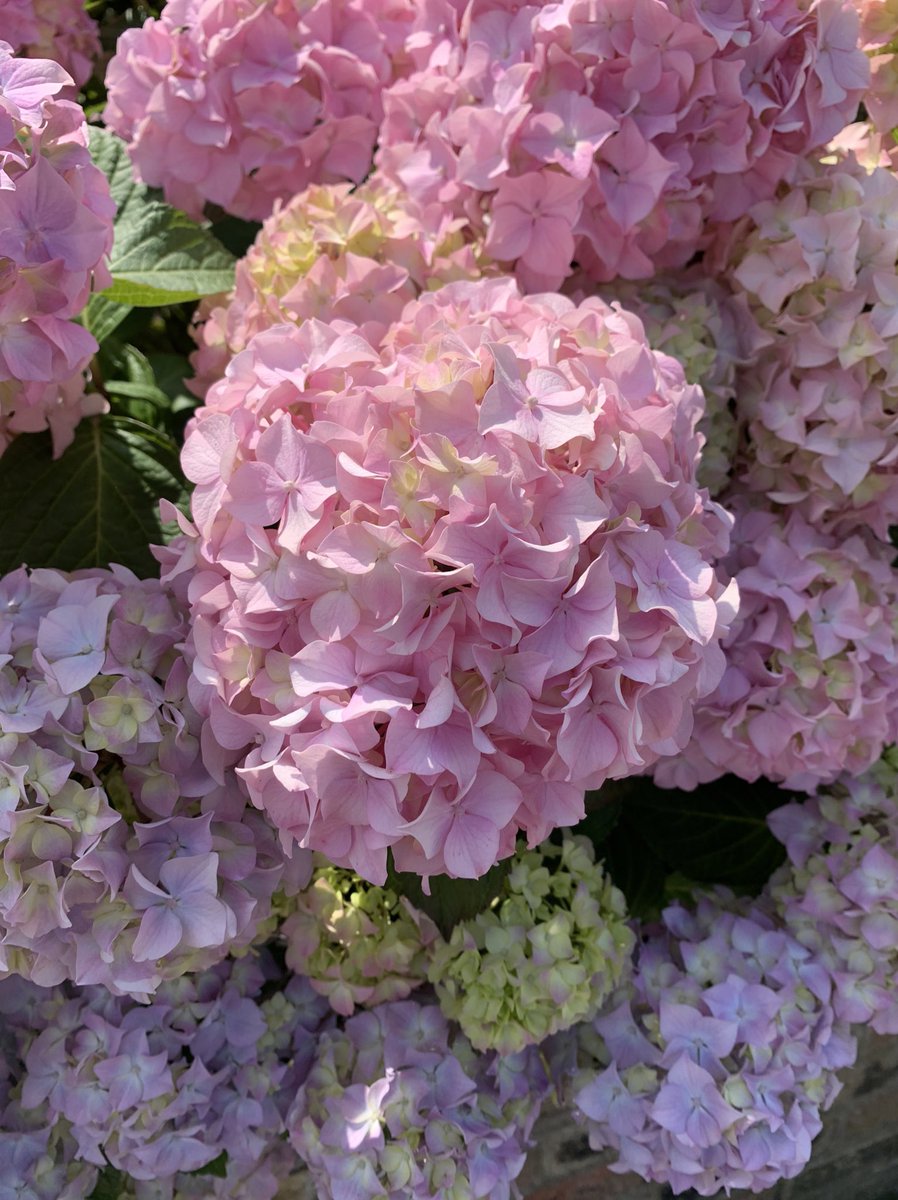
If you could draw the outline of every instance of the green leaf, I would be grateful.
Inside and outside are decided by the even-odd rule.
[[[224,1149],[219,1155],[206,1165],[190,1172],[185,1172],[185,1174],[195,1176],[210,1176],[218,1178],[227,1178],[228,1153]]]
[[[102,295],[119,303],[136,307],[159,307],[229,291],[234,282],[234,261],[228,252],[206,231],[175,210],[151,201],[125,224],[117,224],[111,271],[114,282]]]
[[[89,146],[92,159],[105,175],[109,184],[111,195],[117,206],[118,216],[137,197],[147,191],[135,178],[126,143],[108,130],[93,125],[89,132],[90,139]]]
[[[166,409],[170,403],[168,395],[153,384],[123,380],[113,380],[106,383],[105,388],[107,394],[113,397],[119,396],[128,399],[142,399]]]
[[[110,299],[103,292],[91,296],[81,317],[82,324],[95,338],[100,345],[116,330],[132,310],[131,306],[122,304]]]
[[[54,461],[48,434],[23,435],[14,440],[0,460],[0,573],[11,570],[26,562],[33,567],[54,567],[65,570],[118,563],[144,574],[155,574],[157,567],[148,547],[165,539],[157,508],[160,496],[183,504],[186,494],[174,440],[132,418],[109,415],[82,420],[76,431],[74,441],[60,458]]]
[[[666,865],[654,852],[642,836],[638,825],[623,808],[618,822],[598,848],[597,857],[602,859],[612,881],[624,893],[630,915],[643,919],[651,919],[657,916],[663,906],[665,890]]]
[[[209,230],[163,202],[157,194],[134,179],[125,143],[106,130],[94,129],[91,134],[91,150],[94,160],[108,178],[112,195],[118,206],[110,268],[114,283],[101,294],[105,300],[132,307],[159,307],[231,290],[234,277],[234,257]]]
[[[604,804],[587,812],[580,824],[574,828],[573,832],[577,834],[583,834],[590,840],[601,858],[601,849],[621,819],[622,804],[621,800],[611,800],[610,804]]]
[[[153,372],[157,386],[168,395],[173,402],[181,398],[185,398],[186,390],[185,379],[192,376],[193,372],[187,359],[177,354],[160,352],[147,354],[147,363]],[[190,400],[194,407],[200,402],[197,397],[187,394],[186,398]]]
[[[726,885],[742,892],[758,893],[785,857],[785,848],[775,839],[765,820],[770,811],[787,803],[792,797],[788,792],[767,781],[748,783],[733,776],[727,776],[689,792],[660,789],[646,781],[638,793],[627,800],[625,806],[628,828],[637,827],[645,842],[670,870],[679,872],[698,883]]]
[[[120,1200],[126,1189],[127,1177],[124,1173],[110,1166],[106,1166],[100,1172],[95,1186],[88,1200]]]
[[[214,234],[230,251],[238,257],[244,256],[255,240],[262,227],[260,223],[249,222],[226,213],[217,220],[213,214],[212,225]]]
[[[197,407],[197,398],[187,395],[184,380],[191,370],[185,357],[169,353],[145,354],[132,345],[122,345],[114,340],[106,343],[94,363],[95,374],[111,404],[113,412],[134,418],[179,439],[184,419],[182,414]]]
[[[413,905],[431,917],[437,925],[444,937],[448,938],[455,925],[464,920],[470,919],[486,909],[501,891],[512,862],[510,857],[495,865],[483,876],[477,880],[453,879],[443,876],[430,876],[430,895],[424,894],[420,878],[415,874],[395,871],[391,855],[388,859],[388,886],[407,898]]]

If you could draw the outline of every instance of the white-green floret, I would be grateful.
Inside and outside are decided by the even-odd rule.
[[[335,1012],[348,1017],[358,1007],[370,1007],[386,1001],[404,999],[427,979],[428,948],[438,934],[431,920],[390,889],[369,884],[350,871],[321,862],[305,892],[296,898],[296,909],[281,928],[287,943],[287,964],[307,977],[315,991],[326,996]]]
[[[626,900],[595,860],[592,845],[586,837],[566,836],[560,845],[549,842],[516,857],[500,895],[489,909],[455,926],[448,941],[440,939],[432,947],[429,977],[446,1016],[456,1021],[476,1049],[515,1053],[579,1022],[592,1019],[630,971],[635,938],[627,922]]]

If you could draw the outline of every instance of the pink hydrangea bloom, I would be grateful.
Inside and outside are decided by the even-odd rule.
[[[714,262],[749,304],[760,330],[755,353],[738,379],[740,409],[744,410],[750,442],[743,473],[753,487],[780,505],[802,503],[812,523],[846,532],[867,525],[885,539],[889,525],[898,521],[898,479],[894,435],[898,411],[898,389],[893,362],[898,342],[898,179],[880,167],[868,172],[848,155],[840,161],[808,169],[802,183],[781,191],[777,199],[757,205],[720,245]]]
[[[869,88],[863,99],[869,120],[886,152],[894,151],[895,145],[890,133],[898,124],[898,21],[898,6],[894,0],[856,0],[860,21],[860,44],[870,58],[871,80]]]
[[[536,845],[555,827],[581,819],[584,789],[639,771],[686,743],[693,701],[716,686],[724,665],[718,641],[732,618],[736,589],[722,587],[712,564],[728,543],[729,518],[695,483],[702,398],[672,359],[651,353],[638,319],[595,298],[578,305],[557,295],[524,299],[511,279],[453,283],[411,302],[377,348],[341,322],[274,327],[256,336],[213,388],[188,433],[182,463],[194,487],[193,530],[163,554],[167,575],[189,589],[195,650],[194,693],[225,764],[240,760],[239,775],[283,834],[382,884],[389,846],[400,870],[475,878],[512,851],[519,829]]]
[[[808,792],[846,771],[856,775],[867,769],[898,734],[898,576],[893,568],[894,550],[859,530],[847,539],[819,532],[798,509],[784,514],[752,509],[757,497],[747,497],[738,505],[733,550],[727,562],[739,585],[740,612],[724,643],[728,667],[716,691],[697,705],[693,737],[683,756],[657,766],[655,777],[661,785],[690,788],[730,772],[752,782],[762,776]]]
[[[95,339],[72,319],[82,310],[91,292],[109,283],[104,257],[111,247],[113,207],[105,177],[89,157],[85,115],[75,103],[58,99],[61,89],[72,81],[60,65],[49,61],[14,58],[7,43],[0,41],[0,454],[15,434],[50,427],[57,454],[69,443],[80,416],[103,408],[99,397],[85,397],[83,371],[97,347]]]
[[[180,650],[187,631],[184,616],[158,581],[141,581],[122,568],[65,575],[52,570],[17,571],[0,579],[0,857],[0,973],[18,973],[45,986],[65,980],[100,984],[118,993],[151,994],[161,981],[218,961],[229,949],[248,945],[267,918],[274,888],[303,885],[311,870],[310,857],[301,852],[287,865],[268,824],[247,805],[236,782],[217,786],[201,763],[202,720],[187,699],[189,666]]]
[[[716,497],[723,495],[729,486],[739,444],[740,418],[736,403],[736,378],[738,365],[746,363],[756,339],[756,326],[743,297],[733,297],[723,285],[706,277],[700,270],[692,269],[637,282],[617,282],[600,291],[608,301],[616,299],[641,318],[651,347],[673,357],[681,364],[688,382],[701,386],[707,407],[697,429],[704,440],[698,470],[698,481]],[[579,271],[572,276],[564,290],[576,298],[596,292]]]
[[[223,302],[221,297],[209,298],[198,309],[194,334],[199,346],[191,361],[197,376],[190,386],[203,397],[210,385],[221,377],[230,358],[246,347],[252,335],[279,323],[298,323],[310,317],[354,323],[368,340],[377,341],[410,301],[426,288],[463,278],[474,278],[488,270],[462,236],[459,222],[435,204],[424,209],[407,197],[375,180],[352,190],[350,184],[310,187],[283,206],[278,203],[246,255],[237,263],[235,289]]]
[[[145,183],[163,188],[169,202],[198,218],[208,201],[247,219],[265,219],[278,199],[288,199],[312,183],[362,180],[368,173],[382,108],[381,91],[395,78],[395,62],[416,5],[407,0],[317,0],[301,5],[273,0],[169,0],[160,17],[122,34],[106,74],[109,100],[105,113],[106,124],[129,142],[134,164]]]
[[[72,77],[74,85],[81,86],[86,83],[100,54],[100,45],[96,21],[88,14],[84,0],[0,0],[0,32],[15,52],[37,59],[50,59],[60,64]]]
[[[851,7],[836,0],[757,5],[748,0],[722,5],[666,0],[568,0],[560,4],[529,5],[503,0],[476,0],[464,5],[438,1],[420,6],[406,49],[416,69],[387,89],[377,162],[381,171],[424,203],[440,203],[465,218],[494,258],[511,267],[528,291],[558,287],[575,261],[594,280],[647,278],[659,267],[682,267],[702,245],[707,220],[730,222],[792,174],[802,156],[828,141],[853,116],[869,77],[869,65],[857,45],[858,17]]]

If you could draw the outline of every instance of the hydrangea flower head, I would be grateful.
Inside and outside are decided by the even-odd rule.
[[[72,440],[74,428],[81,416],[104,409],[102,398],[84,395],[83,371],[98,345],[90,333],[74,321],[93,290],[105,287],[109,280],[104,258],[111,248],[113,207],[106,178],[90,158],[85,115],[77,105],[58,96],[73,80],[56,62],[13,57],[9,44],[0,40],[0,454],[15,434],[50,428],[57,454]]]
[[[251,955],[163,986],[149,1005],[111,996],[104,988],[33,989],[26,995],[30,1005],[13,1013],[11,1023],[24,1070],[12,1095],[23,1120],[38,1118],[54,1137],[65,1134],[77,1145],[77,1159],[89,1168],[108,1164],[135,1180],[195,1196],[188,1178],[227,1151],[227,1175],[213,1191],[210,1180],[202,1178],[200,1195],[243,1200],[273,1200],[279,1182],[268,1161],[290,1170],[283,1153],[284,1115],[306,1076],[314,1054],[316,1034],[328,1007],[299,976],[285,983],[269,960]],[[0,986],[0,1003],[14,1004],[17,993],[6,999],[9,981]],[[259,1163],[262,1169],[241,1189]]]
[[[106,74],[109,98],[105,123],[128,142],[138,174],[149,185],[163,188],[168,202],[199,218],[207,201],[248,220],[267,218],[278,199],[288,199],[314,183],[360,182],[368,173],[382,108],[381,92],[393,80],[404,32],[410,25],[415,6],[402,0],[319,0],[301,5],[268,0],[169,0],[159,17],[122,33]]]
[[[755,207],[718,247],[717,268],[727,274],[751,309],[763,336],[737,383],[750,441],[743,474],[753,488],[780,505],[803,504],[813,524],[846,533],[867,525],[885,540],[889,525],[898,521],[898,479],[891,451],[898,399],[893,362],[898,325],[898,288],[895,269],[898,253],[898,182],[888,169],[865,170],[848,154],[807,170],[805,179]]]
[[[199,307],[194,333],[199,347],[191,360],[198,377],[190,385],[201,396],[222,376],[228,361],[246,346],[253,335],[279,323],[298,323],[310,318],[349,321],[369,340],[378,341],[406,304],[422,291],[458,279],[478,277],[489,270],[463,238],[460,222],[435,205],[425,209],[375,178],[352,191],[350,185],[323,185],[309,188],[282,206],[278,203],[246,255],[237,263],[235,288],[222,305],[221,298],[210,298]]]
[[[325,863],[317,865],[310,886],[296,897],[293,910],[279,930],[287,942],[286,964],[305,976],[314,990],[327,998],[334,1011],[349,1017],[357,1007],[371,1007],[386,1001],[403,999],[426,981],[431,946],[438,934],[431,920],[390,888],[379,888],[366,883],[351,872]]]
[[[447,941],[440,940],[433,949],[429,975],[444,1013],[458,1024],[476,1049],[515,1053],[581,1021],[591,1020],[628,975],[635,938],[627,922],[625,899],[596,862],[588,838],[566,836],[560,845],[550,842],[516,856],[500,896],[479,916],[457,923]]]
[[[319,1037],[315,1060],[288,1116],[289,1138],[310,1169],[321,1200],[333,1200],[349,1194],[363,1199],[399,1194],[412,1200],[462,1197],[507,1199],[518,1194],[513,1182],[523,1167],[526,1145],[547,1088],[547,1078],[534,1050],[503,1058],[476,1055],[467,1040],[448,1023],[437,1006],[405,1001],[387,1003],[349,1018],[342,1030],[326,1031]]]
[[[701,386],[707,406],[697,429],[704,439],[698,470],[698,481],[716,497],[724,494],[729,484],[739,445],[740,422],[735,401],[737,368],[749,357],[756,338],[754,322],[744,305],[721,285],[699,273],[690,271],[633,283],[618,282],[602,291],[609,300],[616,299],[641,318],[651,347],[678,360],[689,383]],[[579,293],[580,282],[575,274],[570,283]]]
[[[675,1194],[692,1189],[706,1197],[731,1188],[759,1192],[799,1173],[810,1157],[811,1142],[821,1128],[820,1114],[839,1093],[836,1071],[853,1064],[856,1046],[846,1023],[837,1018],[829,1002],[832,981],[821,961],[776,924],[765,908],[722,892],[699,896],[694,913],[677,905],[664,911],[662,929],[647,934],[637,956],[632,992],[580,1031],[581,1068],[571,1082],[574,1107],[587,1124],[591,1147],[615,1152],[614,1170],[635,1172],[644,1179],[668,1184]]]
[[[97,25],[82,0],[0,0],[0,32],[15,52],[37,59],[50,59],[62,66],[72,78],[73,84],[79,87],[86,83],[100,54],[100,45]]]
[[[708,220],[730,222],[793,173],[804,154],[825,143],[854,115],[869,78],[869,65],[857,45],[858,17],[851,7],[836,0],[761,6],[742,0],[724,7],[656,0],[619,3],[572,0],[560,5],[519,5],[496,0],[475,0],[467,5],[423,5],[406,47],[415,69],[386,90],[377,161],[380,171],[426,204],[439,203],[466,217],[492,257],[514,271],[528,291],[555,289],[576,262],[595,281],[647,278],[659,268],[680,268],[701,248]]]
[[[860,20],[860,44],[870,59],[871,81],[863,100],[872,139],[890,159],[893,155],[895,143],[892,133],[898,124],[898,31],[898,10],[893,0],[858,0],[857,7]]]
[[[236,782],[217,786],[201,763],[202,720],[187,696],[189,668],[180,651],[187,630],[182,612],[158,581],[141,581],[123,568],[66,575],[52,570],[17,571],[0,579],[0,651],[0,970],[18,973],[46,986],[66,980],[102,985],[117,993],[149,994],[164,980],[197,969],[250,942],[267,916],[275,887],[301,887],[311,866],[305,853],[287,865],[267,822],[250,809]]]
[[[792,935],[832,971],[834,1009],[840,1018],[859,1024],[869,1023],[879,1034],[898,1033],[898,803],[894,750],[870,772],[862,778],[846,777],[826,793],[775,811],[768,819],[773,832],[786,846],[790,861],[772,879],[768,889]]]
[[[22,1060],[30,1041],[42,1026],[42,1017],[35,1011],[43,999],[40,989],[23,987],[5,982],[0,985],[0,1013],[3,1023],[2,1049],[0,1053],[0,1195],[17,1200],[87,1200],[94,1190],[98,1175],[96,1166],[79,1160],[77,1142],[66,1124],[54,1121],[49,1114],[23,1108],[21,1094],[26,1069]]]
[[[898,734],[895,714],[898,701],[898,579],[892,565],[895,551],[861,530],[847,537],[820,532],[806,517],[802,507],[778,513],[755,508],[756,497],[748,494],[735,502],[734,549],[728,561],[740,591],[740,611],[724,642],[727,668],[715,692],[696,706],[694,736],[682,756],[659,764],[654,775],[661,785],[690,788],[730,772],[750,781],[765,777],[808,792],[846,772],[857,775],[871,766]]]
[[[714,686],[724,666],[717,641],[732,617],[735,594],[719,582],[712,564],[727,542],[729,519],[694,482],[702,398],[671,359],[653,355],[636,318],[595,298],[578,305],[559,296],[524,299],[511,279],[453,283],[411,302],[377,348],[340,322],[274,327],[256,336],[211,390],[187,437],[182,462],[194,488],[194,531],[164,553],[167,578],[189,580],[196,654],[195,687],[226,762],[236,761],[254,802],[266,811],[285,836],[382,885],[390,846],[398,870],[475,879],[513,852],[518,829],[536,846],[555,827],[581,819],[584,788],[633,773],[686,742],[693,700]]]

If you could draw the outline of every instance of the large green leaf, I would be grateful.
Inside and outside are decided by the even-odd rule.
[[[154,192],[134,179],[125,143],[106,130],[94,129],[91,134],[91,150],[94,160],[107,176],[118,210],[115,222],[115,235],[110,267],[113,284],[101,294],[104,299],[126,306],[158,307],[196,299],[231,289],[234,276],[234,257],[209,230],[168,205]]]
[[[80,319],[85,328],[92,334],[101,345],[119,326],[132,310],[132,306],[123,304],[111,299],[104,292],[91,295]]]
[[[791,795],[768,781],[748,783],[734,776],[727,776],[689,792],[660,789],[648,783],[624,803],[624,820],[615,833],[625,828],[636,831],[670,871],[677,871],[700,884],[723,884],[745,892],[758,893],[785,857],[784,847],[774,838],[766,823],[769,812],[787,802]]]
[[[602,860],[611,880],[625,894],[629,915],[643,919],[654,919],[663,907],[667,866],[642,837],[638,824],[629,818],[626,811],[622,811],[619,820],[596,848],[596,858]]]
[[[388,886],[407,898],[413,905],[431,917],[445,937],[449,936],[454,926],[461,921],[472,918],[487,908],[500,892],[511,865],[511,859],[502,860],[478,880],[454,879],[444,876],[430,876],[430,894],[425,894],[419,877],[415,874],[395,871],[390,857],[388,871]]]
[[[141,573],[155,573],[156,565],[148,546],[165,540],[157,503],[162,496],[180,503],[186,498],[175,443],[167,435],[128,417],[111,415],[83,420],[77,428],[74,441],[57,461],[52,458],[49,434],[24,435],[14,440],[0,460],[0,573],[25,563],[34,567],[50,566],[65,569],[105,566],[114,561]]]
[[[101,127],[93,126],[90,130],[90,151],[92,159],[105,175],[109,184],[110,192],[120,214],[135,197],[140,198],[141,193],[146,192],[145,187],[137,182],[125,142],[109,131]]]

